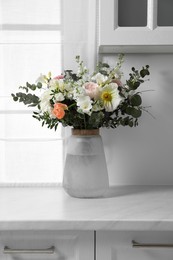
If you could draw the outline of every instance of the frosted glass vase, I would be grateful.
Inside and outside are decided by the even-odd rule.
[[[82,130],[72,129],[72,134],[69,138],[67,146],[67,150],[64,170],[63,181],[63,186],[67,193],[73,197],[86,198],[103,197],[107,190],[108,190],[109,184],[108,174],[102,139],[99,133],[99,129],[89,130]]]

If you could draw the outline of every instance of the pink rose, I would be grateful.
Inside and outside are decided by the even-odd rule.
[[[121,81],[118,79],[113,79],[112,82],[117,84],[118,86],[122,86],[123,85]]]
[[[93,82],[88,82],[84,84],[84,88],[86,92],[86,93],[90,98],[94,98],[94,99],[98,98],[99,94],[100,90],[99,92],[99,88],[98,84],[97,84]]]
[[[63,79],[65,77],[63,75],[59,75],[55,77],[54,78],[54,79],[59,80],[59,79]]]

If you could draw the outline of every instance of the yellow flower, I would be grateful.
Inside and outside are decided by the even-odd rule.
[[[115,83],[111,83],[106,85],[102,88],[101,95],[101,100],[105,109],[107,112],[111,112],[115,110],[118,106],[120,103],[122,99],[120,95],[119,94],[118,85]]]

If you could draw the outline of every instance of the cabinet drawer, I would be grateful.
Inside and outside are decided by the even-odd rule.
[[[4,231],[0,233],[0,259],[3,260],[40,260],[75,260],[84,259],[82,260],[94,259],[94,233],[91,231]]]
[[[173,232],[157,231],[138,231],[134,232],[130,231],[97,231],[97,260],[127,260],[125,259],[132,260],[173,260]]]

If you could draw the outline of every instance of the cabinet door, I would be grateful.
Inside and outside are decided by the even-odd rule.
[[[173,51],[173,31],[173,0],[103,0],[99,0],[99,37],[100,53],[120,51],[127,52],[168,52]]]
[[[141,232],[109,231],[98,231],[96,239],[97,243],[96,252],[97,260],[139,260],[173,260],[173,232],[162,232],[154,231],[156,232],[150,231]],[[131,242],[134,240],[136,242]]]
[[[91,231],[43,231],[45,232],[39,231],[10,231],[6,232],[0,232],[0,259],[3,260],[94,260],[94,233]]]

